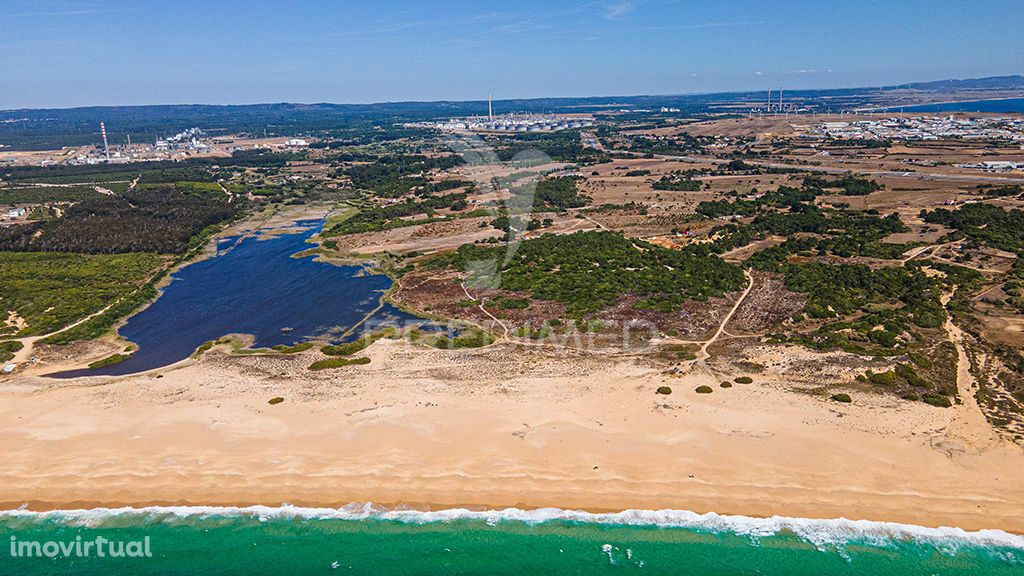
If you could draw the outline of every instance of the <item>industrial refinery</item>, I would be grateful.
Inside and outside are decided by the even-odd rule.
[[[510,113],[502,115],[494,115],[492,99],[488,96],[488,116],[477,116],[453,118],[442,121],[410,123],[404,125],[409,127],[430,128],[451,132],[475,132],[532,133],[555,132],[568,129],[577,129],[593,126],[594,121],[592,117],[577,115],[529,114],[520,114]]]

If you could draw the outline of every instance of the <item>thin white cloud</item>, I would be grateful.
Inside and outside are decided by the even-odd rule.
[[[637,5],[635,1],[625,1],[603,6],[602,14],[605,19],[614,20],[620,17],[628,14],[634,11]]]

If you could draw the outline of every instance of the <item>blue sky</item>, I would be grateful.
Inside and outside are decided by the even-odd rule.
[[[1019,0],[706,1],[654,0],[471,2],[332,1],[148,0],[0,0],[0,108],[173,103],[357,102],[486,98],[488,91],[496,98],[692,93],[784,87],[788,89],[881,85],[909,81],[1024,73],[1024,8]]]

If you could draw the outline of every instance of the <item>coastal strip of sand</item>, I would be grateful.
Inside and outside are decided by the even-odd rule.
[[[1024,450],[1006,440],[976,445],[946,431],[957,412],[865,393],[846,405],[793,389],[783,373],[727,388],[717,387],[722,375],[699,368],[675,378],[635,357],[586,354],[499,345],[480,350],[440,351],[397,341],[380,341],[366,351],[370,364],[320,372],[308,372],[308,355],[232,357],[215,350],[200,359],[154,373],[123,377],[56,381],[29,375],[7,380],[0,389],[0,507],[37,509],[135,505],[264,505],[341,506],[354,501],[437,509],[461,506],[481,509],[553,507],[599,511],[666,508],[756,516],[863,519],[925,525],[1024,532]],[[713,394],[695,394],[698,385],[714,386]],[[654,393],[662,384],[674,388],[669,396]]]

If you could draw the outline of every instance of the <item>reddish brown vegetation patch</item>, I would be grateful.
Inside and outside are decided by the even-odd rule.
[[[575,322],[566,315],[566,305],[559,302],[531,299],[527,308],[503,307],[502,301],[528,299],[529,294],[502,290],[468,288],[469,298],[461,285],[461,275],[453,271],[413,271],[400,279],[400,289],[393,294],[393,300],[416,311],[443,317],[473,322],[502,334],[506,326],[511,333],[522,327],[537,329],[554,320],[556,332],[572,331]],[[663,334],[683,339],[700,340],[710,337],[732,305],[735,298],[714,298],[705,302],[689,301],[673,312],[639,309],[633,307],[641,298],[633,294],[621,298],[612,306],[592,316],[587,316],[585,320],[597,319],[603,336],[618,338],[627,331],[633,337],[642,339]]]
[[[773,328],[803,309],[806,301],[805,296],[787,290],[780,275],[753,271],[754,285],[747,297],[737,310],[727,327],[750,333],[760,333]]]
[[[609,326],[624,327],[639,331],[646,328],[649,334],[651,325],[656,327],[661,333],[685,340],[702,340],[711,336],[735,300],[722,298],[713,298],[706,302],[688,301],[677,310],[672,312],[665,312],[633,308],[640,297],[630,295],[620,299],[611,307],[597,314],[597,318]]]

